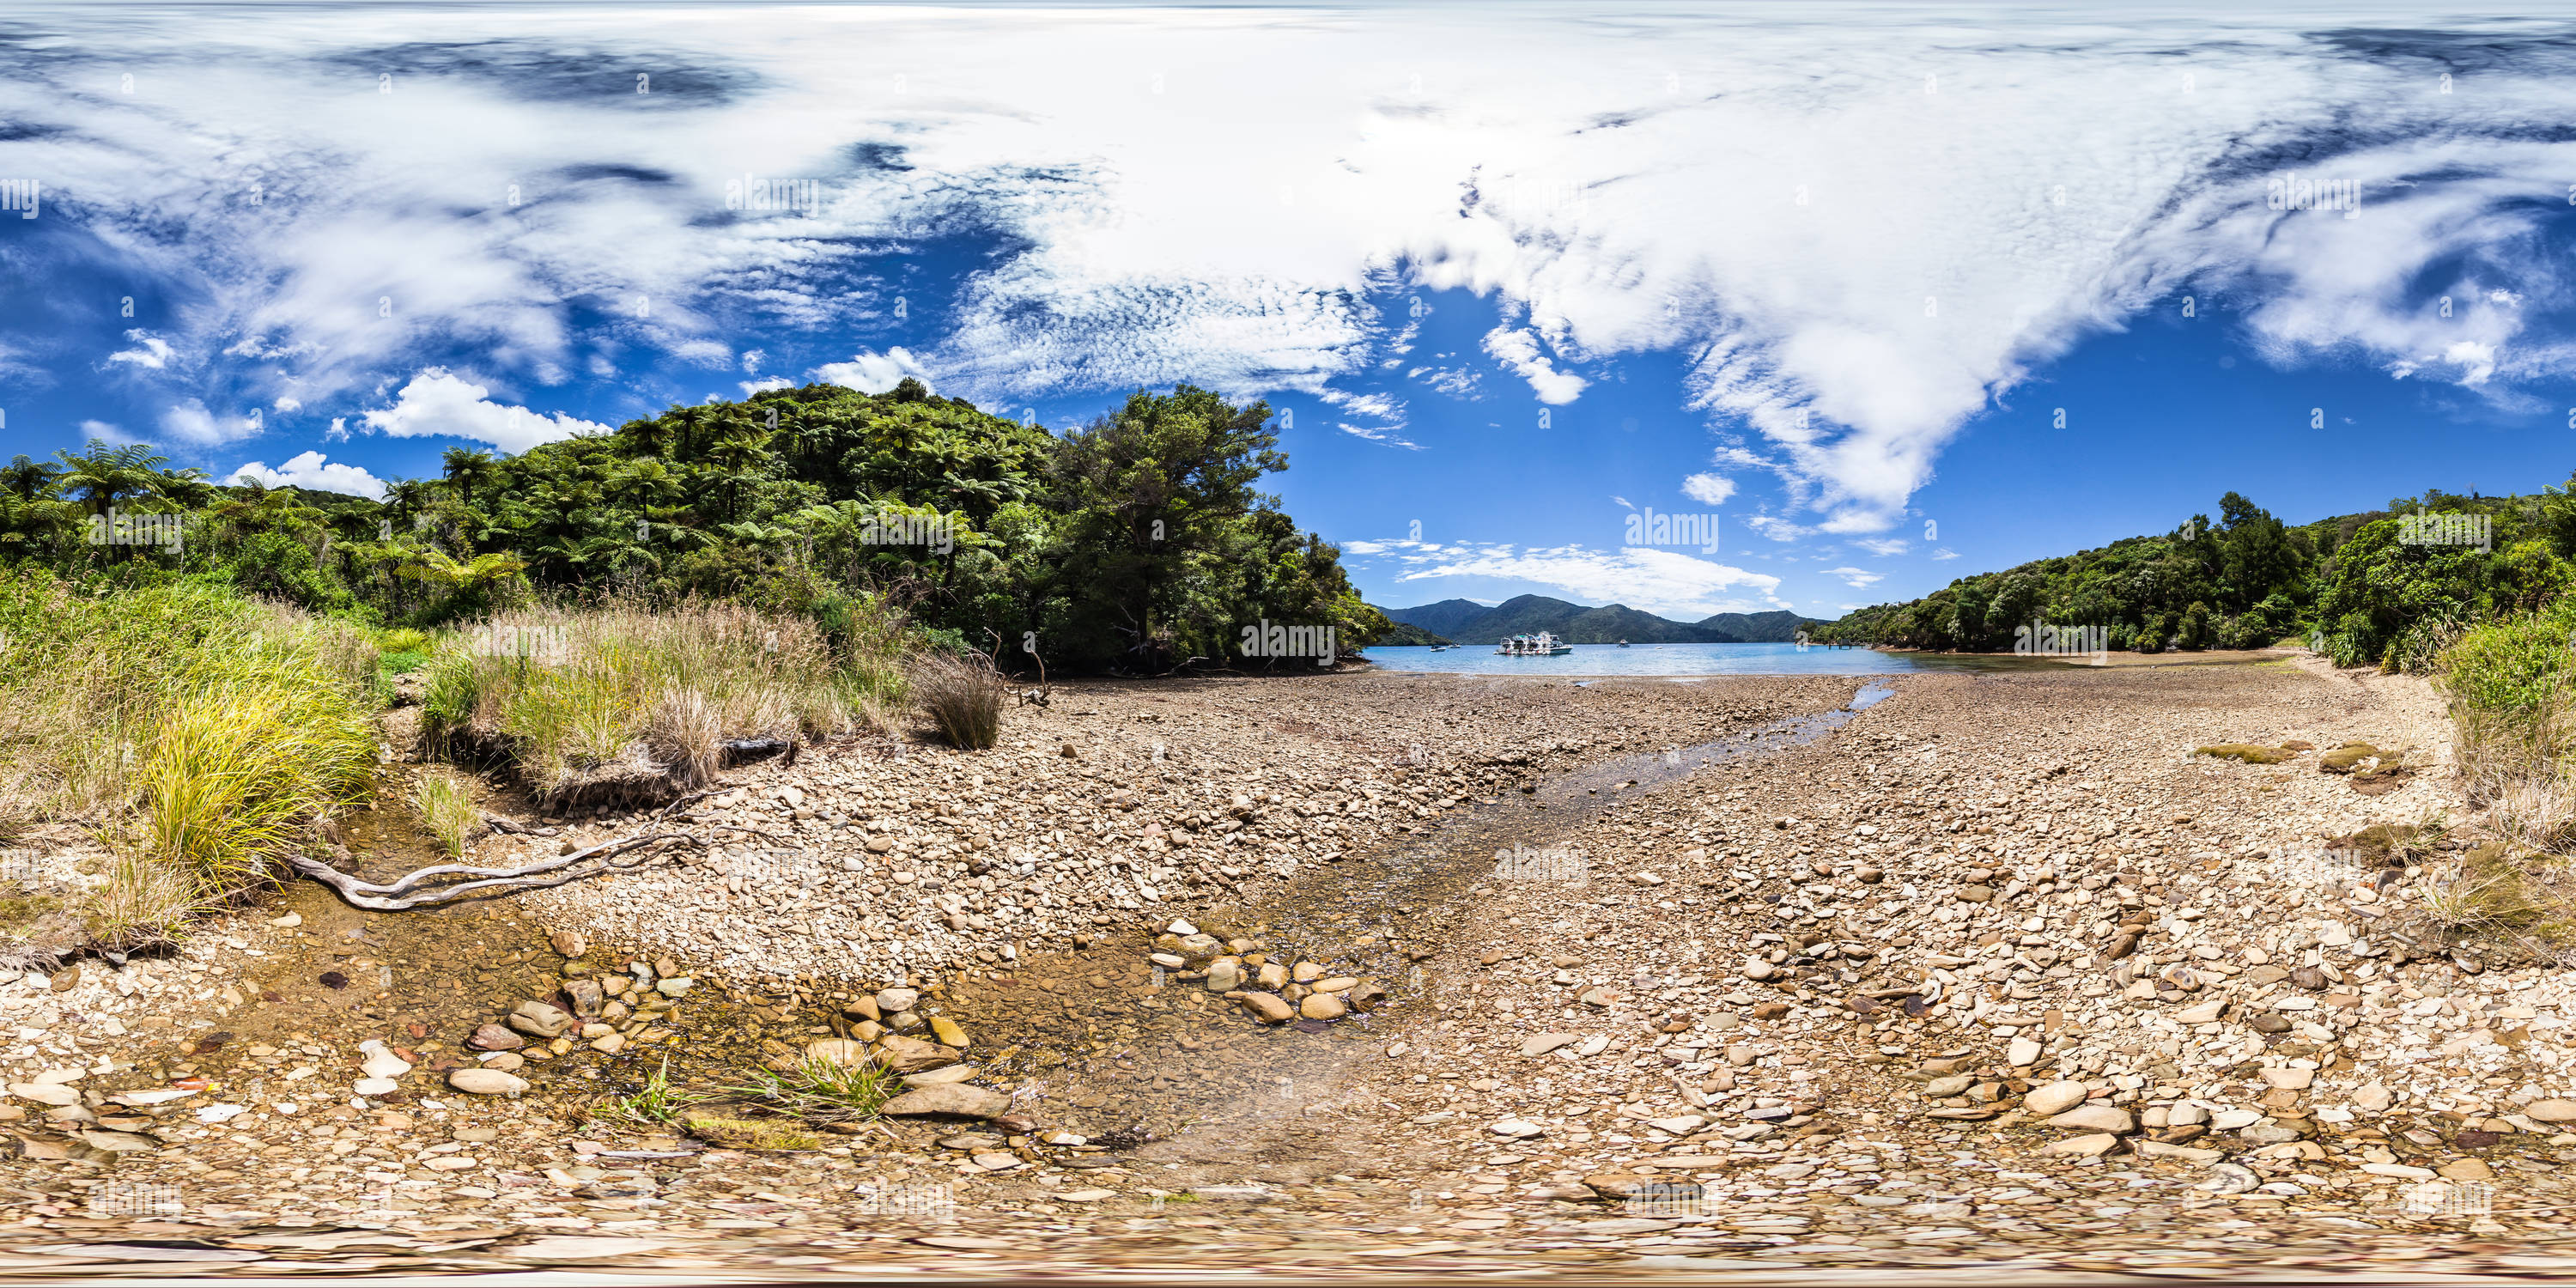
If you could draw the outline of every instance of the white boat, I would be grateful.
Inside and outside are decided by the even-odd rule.
[[[1505,639],[1497,650],[1499,656],[1552,656],[1570,654],[1573,650],[1571,645],[1560,642],[1549,632],[1517,635]]]

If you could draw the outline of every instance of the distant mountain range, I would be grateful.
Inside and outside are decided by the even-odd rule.
[[[1754,614],[1724,613],[1690,623],[1678,622],[1616,604],[1588,607],[1542,596],[1524,595],[1490,607],[1465,599],[1452,599],[1411,608],[1379,610],[1389,619],[1459,643],[1493,644],[1513,635],[1545,631],[1573,644],[1648,643],[1793,643],[1798,631],[1825,625],[1786,610]]]

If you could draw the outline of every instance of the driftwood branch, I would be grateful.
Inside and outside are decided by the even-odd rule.
[[[288,855],[287,863],[299,872],[331,886],[352,906],[371,911],[401,911],[434,906],[471,894],[548,888],[591,876],[641,866],[650,856],[619,861],[669,842],[698,848],[703,842],[687,833],[647,829],[591,847],[513,868],[493,868],[464,865],[439,865],[414,871],[390,883],[371,883],[305,855]],[[680,808],[716,792],[702,791],[674,801],[655,814],[651,824],[657,825]],[[414,895],[414,888],[435,877],[483,877]],[[601,861],[594,866],[581,866],[593,859]]]

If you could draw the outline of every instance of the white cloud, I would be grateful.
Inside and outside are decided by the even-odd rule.
[[[1932,561],[1946,561],[1956,559],[1960,557],[1957,553],[1946,548],[1938,548],[1929,556]]]
[[[316,10],[287,27],[244,11],[141,34],[74,12],[56,57],[0,84],[0,116],[34,131],[48,172],[82,196],[94,251],[194,302],[172,333],[109,358],[140,377],[186,354],[232,352],[282,364],[318,405],[464,349],[482,370],[543,383],[661,352],[707,363],[734,316],[795,328],[895,317],[896,288],[857,247],[971,227],[1001,246],[940,308],[907,313],[911,349],[979,399],[1199,381],[1228,392],[1315,391],[1412,343],[1389,296],[1476,291],[1513,319],[1486,347],[1551,403],[1584,391],[1570,367],[1648,351],[1686,354],[1695,402],[1760,442],[1824,532],[1884,531],[1962,423],[2072,346],[2173,297],[2249,301],[2244,333],[2278,363],[2338,356],[2492,391],[2576,373],[2576,346],[2539,329],[2572,302],[2539,193],[2560,192],[2576,148],[2530,124],[2576,117],[2576,86],[2548,32],[2480,22],[2475,93],[2419,93],[2450,56],[2447,35],[2340,36],[2299,10],[2100,19],[2045,11],[1891,15],[1867,24],[1782,8],[1726,25],[1678,9],[1596,24],[1578,10],[1512,9],[1464,30],[1432,10],[1380,9],[1309,23],[1251,7],[1167,15],[854,8],[817,24],[755,16],[720,25],[674,6],[514,29],[502,64],[431,52],[392,96],[337,69],[386,48],[458,50],[497,20],[442,11]],[[531,92],[562,69],[678,48],[714,87],[642,113],[608,97]],[[726,221],[723,179],[748,173],[826,180],[834,199],[797,218]],[[2268,207],[2263,166],[2282,156],[2357,188],[2360,217]],[[166,112],[139,112],[79,89],[133,59],[150,60]],[[1176,78],[1166,95],[1101,75],[1143,50]],[[893,351],[833,364],[854,387],[880,386]],[[266,202],[242,219],[243,158],[256,158]],[[901,166],[853,166],[853,145],[892,142]],[[929,67],[899,96],[862,68]],[[1424,364],[1412,374],[1463,394],[1473,374]],[[263,92],[308,67],[323,98]]]
[[[1773,515],[1756,515],[1744,516],[1738,521],[1758,535],[1775,541],[1786,542],[1811,534],[1813,530]]]
[[[1853,544],[1874,555],[1889,556],[1905,553],[1910,549],[1910,543],[1903,539],[1895,539],[1859,538],[1854,540]]]
[[[1487,353],[1528,382],[1539,401],[1556,406],[1574,401],[1587,386],[1587,381],[1571,373],[1557,371],[1549,357],[1541,353],[1537,339],[1529,329],[1496,328],[1484,337],[1483,346]]]
[[[282,466],[273,469],[258,461],[249,462],[220,477],[219,482],[230,483],[241,476],[250,476],[270,487],[295,486],[309,489],[381,499],[385,491],[384,484],[364,468],[343,463],[330,463],[320,452],[308,451],[286,460]]]
[[[1883,579],[1883,575],[1865,570],[1847,566],[1824,570],[1825,574],[1837,577],[1853,588],[1864,588]]]
[[[291,396],[281,396],[276,401],[274,405],[279,412],[291,414],[300,411],[303,405],[300,400]]]
[[[1337,422],[1337,428],[1348,434],[1370,441],[1413,450],[1423,450],[1421,445],[1404,438],[1389,428],[1356,425],[1345,422]]]
[[[136,348],[112,353],[106,361],[113,363],[126,363],[141,368],[160,370],[166,368],[174,353],[173,347],[166,341],[141,330],[128,330],[126,339],[138,343]]]
[[[249,416],[225,416],[212,413],[200,399],[191,398],[167,408],[160,414],[158,424],[162,433],[193,445],[216,445],[240,440],[260,432],[262,424],[256,410]]]
[[[881,354],[862,350],[848,362],[823,365],[812,373],[817,382],[841,385],[872,395],[891,391],[905,376],[918,377],[926,387],[931,384],[926,369],[903,347],[894,347]]]
[[[81,422],[81,429],[85,438],[96,438],[113,442],[131,441],[120,426],[114,423],[96,419],[86,419]]]
[[[489,388],[435,367],[421,370],[401,390],[393,407],[363,412],[364,428],[396,437],[448,436],[481,442],[515,455],[540,444],[582,434],[609,433],[612,427],[559,413],[548,415],[520,406],[499,404],[489,400]]]
[[[1736,493],[1736,484],[1730,479],[1721,475],[1703,472],[1690,475],[1683,480],[1682,489],[1685,495],[1706,505],[1721,505]]]
[[[794,382],[784,377],[772,376],[752,381],[739,382],[743,398],[747,399],[758,393],[773,390],[795,388]]]

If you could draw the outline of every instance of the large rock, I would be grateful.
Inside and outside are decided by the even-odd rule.
[[[1209,992],[1222,993],[1235,991],[1242,988],[1246,977],[1240,961],[1229,957],[1219,959],[1210,966],[1206,978],[1205,985]]]
[[[906,1037],[890,1035],[879,1040],[876,1057],[887,1069],[899,1074],[909,1074],[956,1063],[958,1058],[955,1052],[937,1044]]]
[[[2525,1115],[2537,1122],[2559,1123],[2576,1122],[2576,1100],[2560,1099],[2543,1099],[2531,1103],[2524,1111]]]
[[[7,1086],[10,1094],[42,1104],[59,1107],[77,1104],[81,1098],[79,1092],[71,1086],[58,1083],[12,1083]]]
[[[531,1084],[525,1080],[509,1073],[485,1067],[466,1067],[450,1071],[447,1080],[450,1086],[459,1091],[477,1095],[517,1095],[529,1089]]]
[[[2108,1103],[2088,1103],[2048,1118],[2048,1126],[2098,1132],[2125,1133],[2135,1129],[2134,1120],[2128,1112]]]
[[[1376,982],[1362,981],[1344,995],[1350,1008],[1355,1011],[1368,1011],[1387,996],[1387,990]]]
[[[1242,1004],[1263,1022],[1273,1024],[1284,1023],[1295,1016],[1295,1012],[1284,999],[1275,994],[1256,992],[1243,995]]]
[[[2083,1157],[2099,1157],[2119,1145],[2119,1137],[2109,1133],[2095,1133],[2065,1139],[2053,1143],[2043,1149],[2044,1153],[2073,1155]]]
[[[2084,1102],[2088,1094],[2085,1083],[2070,1080],[2053,1082],[2033,1088],[2025,1097],[2024,1109],[2035,1116],[2048,1117],[2062,1113]]]
[[[465,1044],[474,1049],[488,1051],[504,1051],[515,1050],[525,1045],[525,1037],[500,1024],[486,1023],[477,1028]]]
[[[565,984],[565,992],[572,1003],[572,1013],[577,1017],[586,1019],[599,1017],[605,1001],[604,991],[600,983],[592,979],[576,979]]]
[[[533,1036],[550,1039],[559,1036],[574,1025],[575,1017],[550,1004],[538,1001],[528,1001],[520,1004],[508,1019],[509,1027]]]
[[[917,990],[907,987],[896,987],[878,991],[872,999],[881,1012],[886,1013],[910,1010],[917,1004],[919,996]]]
[[[1299,1004],[1298,1010],[1303,1017],[1313,1020],[1331,1020],[1341,1018],[1347,1011],[1347,1007],[1337,994],[1318,992],[1303,999]]]
[[[827,1038],[809,1042],[804,1049],[806,1059],[840,1068],[855,1068],[868,1063],[871,1057],[867,1047],[861,1042],[838,1038]]]
[[[941,1115],[982,1119],[989,1119],[1008,1112],[1012,1097],[998,1090],[964,1083],[941,1083],[914,1087],[886,1102],[880,1112],[893,1116]]]
[[[2259,1071],[2262,1080],[2273,1088],[2283,1090],[2304,1090],[2312,1086],[2316,1070],[2309,1068],[2283,1067],[2279,1068],[2264,1068]]]

